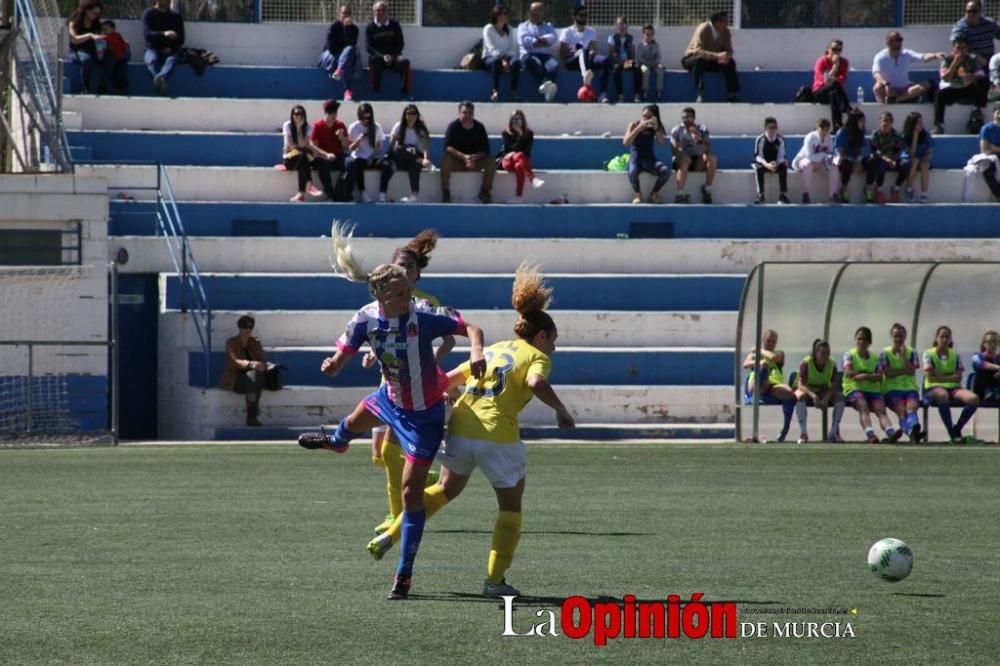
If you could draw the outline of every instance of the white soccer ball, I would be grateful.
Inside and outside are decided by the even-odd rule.
[[[872,545],[868,553],[867,562],[869,569],[876,577],[888,582],[898,582],[904,579],[910,574],[913,564],[913,553],[909,546],[901,540],[893,538],[885,538]]]

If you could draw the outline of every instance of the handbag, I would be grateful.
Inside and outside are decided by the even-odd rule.
[[[284,385],[283,380],[282,371],[286,369],[286,366],[269,362],[268,361],[265,373],[264,384],[265,389],[271,391],[277,391],[282,389]]]

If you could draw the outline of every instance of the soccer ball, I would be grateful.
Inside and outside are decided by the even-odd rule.
[[[913,554],[909,546],[901,540],[893,538],[885,538],[872,545],[868,553],[867,560],[869,569],[876,577],[888,582],[898,582],[904,579],[910,574],[913,563]]]
[[[595,101],[596,95],[594,91],[590,86],[584,85],[578,90],[577,97],[580,102],[587,103],[591,103]]]

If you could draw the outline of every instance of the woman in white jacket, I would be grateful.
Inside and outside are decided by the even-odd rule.
[[[803,145],[793,160],[793,167],[800,172],[802,177],[802,204],[811,204],[811,182],[813,173],[821,173],[825,171],[827,175],[830,201],[835,202],[839,182],[837,169],[831,167],[831,160],[834,153],[830,119],[823,118],[818,121],[815,130],[806,135]]]
[[[521,98],[517,91],[522,64],[518,56],[519,50],[515,31],[510,28],[510,13],[507,7],[497,5],[490,12],[490,22],[483,28],[483,61],[491,72],[493,89],[490,98],[492,102],[497,102],[499,98],[500,77],[503,72],[511,72],[511,94],[513,102],[520,102]]]

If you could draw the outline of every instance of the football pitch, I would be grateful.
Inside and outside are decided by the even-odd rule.
[[[579,663],[955,663],[995,663],[1000,652],[997,606],[1000,595],[1000,448],[828,445],[645,444],[529,444],[523,535],[508,581],[523,591],[509,620],[513,633],[524,634],[554,611],[558,630],[562,599],[576,595],[604,602],[631,594],[645,602],[703,592],[705,602],[734,601],[740,623],[764,623],[767,636],[740,638],[614,638],[597,648],[592,637],[504,636],[504,604],[480,597],[496,510],[493,492],[478,472],[462,496],[427,523],[408,602],[385,601],[399,549],[376,563],[364,548],[385,511],[384,476],[371,462],[364,441],[344,456],[287,445],[133,446],[94,449],[0,450],[0,663],[130,664]],[[866,570],[867,547],[882,537],[899,537],[914,549],[914,573],[900,584],[883,583]],[[839,623],[840,638],[774,636],[810,624]]]

